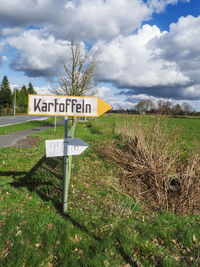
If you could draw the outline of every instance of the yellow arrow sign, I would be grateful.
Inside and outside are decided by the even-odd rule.
[[[103,114],[109,110],[112,109],[112,106],[111,106],[102,100],[103,99],[97,98],[97,109],[98,113],[97,111],[97,116],[99,116]]]
[[[59,116],[76,116],[93,117],[97,117],[101,115],[112,108],[112,107],[101,99],[97,97],[79,96],[68,96],[48,95],[28,95],[28,115],[36,115]]]

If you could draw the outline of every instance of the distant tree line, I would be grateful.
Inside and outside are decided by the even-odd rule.
[[[151,100],[144,100],[139,102],[135,105],[134,109],[140,113],[157,113],[167,115],[189,115],[195,112],[195,111],[190,104],[186,103],[181,104],[175,104],[172,102],[168,100],[167,101],[161,100],[157,100],[159,101],[155,102]]]
[[[26,111],[26,110],[28,103],[28,94],[37,94],[32,84],[30,83],[29,83],[27,88],[26,85],[24,85],[20,88],[22,89],[15,88],[12,93],[12,91],[10,87],[10,84],[8,80],[7,76],[4,76],[1,83],[0,84],[0,114],[8,114],[12,113],[12,109],[14,108],[14,103],[16,106],[16,108],[19,113],[27,112]]]
[[[191,115],[200,115],[200,112],[196,112],[191,105],[187,103],[179,104],[175,104],[172,102],[168,100],[167,101],[159,100],[157,102],[150,100],[142,100],[137,103],[132,109],[125,109],[121,108],[118,110],[113,110],[110,112],[116,113],[120,113],[139,114],[159,114],[176,116]]]

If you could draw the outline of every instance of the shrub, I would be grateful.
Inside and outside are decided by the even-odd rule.
[[[196,213],[200,213],[200,181],[199,162],[200,164],[199,150],[192,151],[183,159],[181,147],[182,143],[179,141],[180,131],[176,129],[170,133],[165,120],[156,117],[154,121],[149,124],[142,125],[138,122],[134,122],[121,130],[120,137],[120,142],[109,144],[105,152],[110,159],[116,161],[122,171],[120,182],[123,187],[133,198],[142,203],[152,210],[156,210],[160,209],[169,210],[182,214],[187,214],[191,212]]]

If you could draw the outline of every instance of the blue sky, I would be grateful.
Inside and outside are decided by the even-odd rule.
[[[116,108],[132,108],[139,100],[150,99],[156,101],[169,99],[175,103],[189,102],[196,110],[200,110],[200,25],[200,0],[105,0],[70,0],[61,0],[57,1],[49,0],[28,0],[24,1],[16,0],[0,0],[0,81],[6,74],[13,89],[32,82],[38,93],[48,93],[51,86],[50,81],[56,78],[62,72],[57,55],[67,58],[70,56],[67,45],[69,39],[74,36],[85,43],[91,44],[91,50],[99,49],[98,68],[98,95],[103,99]]]
[[[198,0],[190,0],[190,2],[189,3],[185,1],[180,2],[180,0],[177,4],[171,5],[167,5],[165,9],[166,10],[161,13],[157,14],[154,14],[152,20],[149,21],[149,24],[153,25],[156,24],[160,29],[162,31],[166,30],[169,31],[169,25],[172,23],[177,23],[178,19],[182,16],[186,16],[190,15],[197,16],[200,14],[200,1]]]

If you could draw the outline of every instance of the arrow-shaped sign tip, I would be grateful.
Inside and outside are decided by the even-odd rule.
[[[100,98],[96,98],[98,99],[98,110],[97,108],[98,112],[98,116],[102,115],[103,114],[109,110],[112,109],[112,106],[111,106],[101,99]]]

